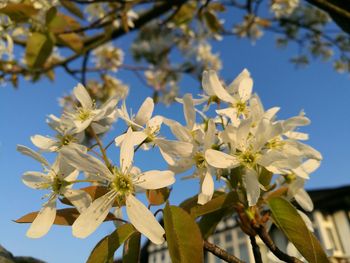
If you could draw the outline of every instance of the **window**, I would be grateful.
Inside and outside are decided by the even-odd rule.
[[[228,252],[230,255],[234,255],[234,249],[231,245],[230,247],[226,247],[227,254]]]
[[[240,230],[236,231],[238,232],[238,239],[242,239],[246,238],[246,234],[242,231]]]
[[[213,239],[214,244],[219,245],[221,243],[220,240],[220,235],[215,235]]]
[[[223,261],[219,258],[215,256],[215,263],[222,263]]]
[[[239,247],[240,259],[244,261],[249,262],[249,255],[247,245],[244,243],[240,244]]]
[[[232,241],[232,235],[231,231],[228,231],[225,235],[225,241],[228,242]]]

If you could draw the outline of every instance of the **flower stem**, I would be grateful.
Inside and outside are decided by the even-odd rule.
[[[106,165],[110,170],[111,166],[111,165],[107,156],[106,151],[103,146],[102,142],[92,127],[90,125],[90,131],[92,135],[96,141],[96,142],[98,145],[102,154],[102,157]]]

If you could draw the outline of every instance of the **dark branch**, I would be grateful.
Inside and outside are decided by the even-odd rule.
[[[294,257],[290,256],[279,249],[273,241],[269,235],[264,225],[254,225],[252,226],[261,239],[274,255],[279,259],[288,263],[301,263],[303,262]]]
[[[255,263],[263,263],[261,254],[260,249],[256,241],[256,240],[255,236],[250,236],[250,239],[252,247],[254,258],[255,259]]]

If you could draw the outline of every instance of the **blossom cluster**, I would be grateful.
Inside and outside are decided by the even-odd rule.
[[[79,84],[74,88],[75,106],[65,108],[60,118],[50,114],[48,123],[57,135],[54,137],[35,135],[30,139],[40,152],[19,145],[18,150],[40,162],[44,168],[43,172],[30,171],[23,174],[23,182],[29,187],[48,190],[47,200],[31,225],[27,233],[29,237],[37,238],[46,234],[55,220],[57,201],[66,198],[76,208],[80,215],[72,225],[73,236],[85,238],[95,231],[106,218],[112,209],[116,206],[116,214],[121,215],[121,209],[125,206],[127,217],[137,230],[158,245],[164,241],[164,230],[150,210],[135,196],[145,191],[159,189],[173,185],[176,176],[188,171],[193,173],[186,178],[194,178],[199,180],[198,204],[203,205],[210,201],[218,185],[215,181],[224,182],[226,187],[219,191],[236,192],[242,204],[249,208],[260,204],[272,189],[286,188],[285,197],[296,201],[306,211],[312,210],[313,206],[310,198],[304,189],[304,182],[319,165],[322,157],[318,151],[303,142],[308,139],[308,135],[298,130],[302,126],[309,125],[310,121],[303,112],[286,120],[277,120],[278,106],[265,110],[258,95],[253,92],[253,81],[248,70],[244,69],[229,85],[225,85],[214,70],[203,71],[202,78],[203,93],[195,98],[189,93],[176,100],[183,105],[185,124],[163,116],[153,114],[155,104],[152,98],[146,98],[135,115],[129,113],[125,101],[115,94],[100,106],[92,99],[83,85]],[[157,148],[168,166],[168,170],[157,170],[143,171],[134,164],[134,154],[139,150],[147,151]],[[114,136],[114,141],[104,147],[100,137],[112,128],[117,119],[124,121],[127,127],[124,133]],[[107,188],[105,194],[93,200],[89,194],[75,186],[82,182]],[[113,144],[120,149],[119,166],[107,156],[107,148]],[[56,153],[56,159],[52,165],[42,156],[41,152]],[[176,139],[168,139],[161,135],[162,126],[167,126]],[[93,138],[97,143],[89,146],[87,138]],[[100,147],[100,154],[94,150],[95,145]]]

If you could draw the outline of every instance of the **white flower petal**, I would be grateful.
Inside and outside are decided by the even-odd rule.
[[[207,171],[204,177],[203,181],[201,185],[201,192],[198,196],[198,204],[200,204],[202,205],[210,201],[212,198],[214,191],[214,182],[212,177],[209,171]]]
[[[189,130],[176,121],[175,121],[168,119],[164,119],[164,123],[171,129],[171,131],[176,138],[181,141],[190,142],[192,139],[192,137]]]
[[[247,194],[247,198],[249,206],[254,206],[257,202],[260,196],[260,187],[258,179],[257,174],[254,170],[250,169],[247,169],[242,178],[243,184],[245,186]]]
[[[46,151],[57,151],[58,147],[58,143],[57,140],[44,136],[40,135],[34,135],[36,136],[31,136],[31,140],[34,145],[40,149]]]
[[[134,146],[137,145],[141,144],[147,137],[147,134],[143,131],[135,131],[131,133],[133,134],[132,135],[133,141]],[[117,147],[121,146],[122,143],[125,138],[126,134],[126,133],[115,138],[115,144]]]
[[[139,187],[146,189],[159,189],[170,185],[174,183],[175,181],[174,173],[171,171],[166,171],[152,170],[150,171],[144,172],[139,175],[135,184]]]
[[[227,88],[228,92],[233,93],[238,91],[239,84],[240,84],[243,79],[250,78],[250,73],[247,69],[243,69],[241,73],[237,76]]]
[[[158,115],[156,116],[155,116],[148,121],[147,126],[150,130],[152,134],[153,133],[159,131],[163,121],[163,117]]]
[[[253,86],[253,82],[252,78],[248,77],[249,78],[245,78],[240,81],[238,89],[239,95],[242,102],[246,102],[251,97]]]
[[[79,212],[80,213],[84,212],[91,204],[92,201],[90,195],[84,191],[82,190],[78,190],[74,189],[64,188],[62,192],[60,193],[62,194],[76,207]]]
[[[184,114],[187,125],[187,126],[189,129],[193,129],[196,119],[196,114],[192,98],[192,94],[188,93],[183,97]]]
[[[208,149],[215,143],[216,133],[216,127],[214,122],[211,118],[208,122],[208,127],[204,137],[204,149]]]
[[[190,169],[195,163],[193,159],[194,158],[181,158],[181,159],[174,161],[176,162],[172,165],[168,168],[176,174],[179,174],[184,172]]]
[[[92,100],[89,94],[83,85],[79,83],[74,89],[73,92],[74,96],[75,96],[82,106],[84,108],[91,108],[93,104]]]
[[[84,131],[85,129],[89,127],[89,126],[93,120],[93,116],[91,115],[89,118],[83,121],[79,120],[75,120],[73,121],[75,126],[74,132],[77,133]]]
[[[211,70],[209,70],[209,75],[208,79],[209,83],[208,84],[211,88],[217,97],[221,100],[225,102],[232,103],[236,102],[235,101],[232,96],[228,93],[222,85],[215,71]]]
[[[90,155],[80,151],[77,148],[63,147],[60,152],[67,163],[79,170],[84,172],[103,177],[109,179],[113,178],[113,176],[106,166],[106,165],[96,158]]]
[[[209,73],[208,71],[204,71],[202,75],[202,85],[203,89],[207,95],[212,96],[216,95],[215,94],[213,88],[213,87],[210,82],[209,79]]]
[[[29,187],[36,189],[43,189],[47,188],[51,185],[52,181],[51,177],[39,172],[27,171],[29,172],[24,173],[22,177],[22,179],[23,183]]]
[[[148,97],[147,97],[139,109],[139,110],[135,117],[135,123],[136,123],[141,126],[144,126],[151,118],[154,108],[154,102],[152,98]]]
[[[85,211],[81,213],[72,226],[73,236],[80,238],[84,238],[88,236],[96,230],[99,225],[103,222],[112,207],[116,194],[113,190],[95,200]]]
[[[17,151],[18,151],[23,154],[28,156],[38,161],[44,165],[44,166],[49,167],[49,163],[48,162],[43,156],[29,148],[25,146],[21,145],[17,145]]]
[[[134,144],[132,135],[133,133],[131,128],[129,128],[121,145],[120,154],[120,166],[122,171],[125,172],[129,169],[131,168],[133,160],[134,154]]]
[[[226,169],[227,168],[232,168],[236,167],[240,164],[238,159],[234,156],[215,150],[211,149],[207,149],[205,153],[205,160],[212,166],[218,168]]]
[[[294,130],[296,127],[309,125],[311,120],[304,116],[294,116],[296,117],[292,117],[284,121],[283,122],[283,126],[284,132],[291,131],[289,130]]]
[[[37,216],[32,223],[26,234],[28,237],[33,238],[39,238],[45,235],[50,229],[55,219],[56,215],[56,196],[54,195],[50,197],[50,198],[43,206],[43,207],[40,211]]]
[[[138,200],[131,194],[126,197],[126,210],[130,221],[138,231],[145,235],[149,240],[156,244],[161,244],[165,241],[163,236],[165,232],[163,228],[159,223],[154,216],[151,211],[146,208],[143,203]]]
[[[299,189],[294,196],[294,197],[296,201],[304,210],[309,212],[313,210],[314,206],[312,201],[310,197],[307,192],[303,189]]]
[[[155,144],[164,152],[172,156],[183,157],[189,157],[192,153],[193,149],[193,145],[191,143],[178,141],[169,140],[161,139],[158,138],[154,140]]]

